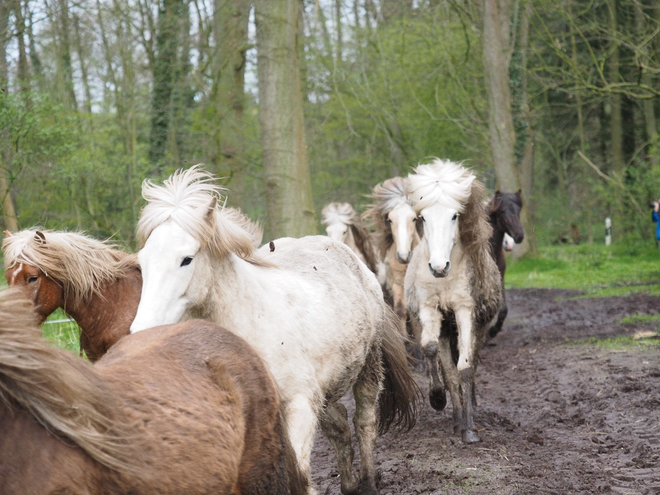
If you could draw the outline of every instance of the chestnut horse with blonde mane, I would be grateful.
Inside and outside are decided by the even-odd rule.
[[[317,424],[330,440],[337,454],[342,493],[372,495],[378,493],[374,451],[377,434],[396,424],[409,429],[414,424],[418,389],[408,368],[404,344],[397,328],[398,319],[384,301],[380,285],[375,276],[346,245],[323,236],[276,239],[256,251],[242,226],[227,216],[213,175],[196,166],[176,173],[159,186],[145,181],[142,194],[147,201],[138,224],[138,237],[142,247],[138,255],[144,279],[141,302],[130,332],[138,332],[156,325],[176,322],[197,317],[220,323],[253,345],[273,374],[286,407],[286,419],[292,445],[303,473],[310,480],[310,458]],[[360,476],[353,472],[353,449],[346,407],[338,400],[352,388],[356,406],[353,420],[360,451]],[[309,494],[317,493],[310,483]]]
[[[414,252],[405,279],[405,293],[409,310],[418,317],[422,325],[421,344],[427,359],[431,380],[429,396],[432,407],[442,411],[446,404],[445,384],[451,396],[456,433],[461,433],[464,443],[472,443],[480,440],[474,420],[475,398],[474,381],[479,352],[485,341],[487,332],[502,305],[502,286],[499,272],[490,252],[489,239],[492,233],[481,198],[484,188],[471,171],[456,163],[437,159],[431,163],[418,166],[408,178],[408,195],[415,210],[424,223],[424,237]],[[439,377],[438,360],[441,366],[444,381]]]
[[[130,325],[136,314],[142,286],[142,279],[137,257],[116,249],[116,245],[94,239],[82,233],[68,232],[47,232],[31,229],[11,234],[7,231],[2,245],[6,266],[5,277],[10,287],[21,288],[35,305],[40,325],[56,308],[61,308],[75,320],[81,329],[80,345],[90,361],[95,362],[122,337],[130,333]]]
[[[5,495],[84,494],[101,495],[138,493],[142,495],[220,494],[235,495],[284,495],[305,493],[305,481],[298,471],[282,419],[276,385],[258,355],[244,340],[214,324],[196,320],[149,330],[123,338],[94,366],[61,349],[57,349],[44,339],[35,323],[34,307],[18,290],[0,292],[0,491]]]

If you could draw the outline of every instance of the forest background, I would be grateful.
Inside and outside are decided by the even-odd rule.
[[[605,216],[613,219],[614,242],[653,243],[649,203],[660,196],[658,129],[660,62],[660,0],[0,0],[0,198],[2,227],[11,231],[36,225],[46,228],[81,230],[135,247],[134,233],[141,206],[140,185],[144,178],[160,181],[176,169],[201,162],[229,188],[227,205],[242,207],[251,218],[263,220],[266,238],[320,232],[319,210],[330,201],[348,201],[361,211],[374,184],[409,171],[434,156],[460,161],[475,169],[490,191],[522,189],[528,250],[555,243],[602,242]]]

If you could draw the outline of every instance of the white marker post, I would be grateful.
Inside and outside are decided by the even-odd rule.
[[[605,220],[605,225],[606,229],[605,236],[605,243],[606,247],[611,245],[612,235],[612,222],[611,220],[608,216]]]

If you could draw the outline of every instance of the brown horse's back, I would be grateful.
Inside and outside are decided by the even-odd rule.
[[[52,370],[52,395],[58,398],[57,385],[63,377],[77,377],[92,384],[90,390],[103,389],[101,401],[95,403],[114,424],[121,425],[122,437],[111,437],[99,432],[101,449],[112,438],[118,438],[121,469],[110,468],[76,444],[76,426],[54,434],[43,427],[29,411],[15,403],[10,408],[0,399],[0,491],[1,495],[86,494],[107,494],[176,495],[180,494],[277,495],[305,493],[298,473],[282,422],[279,397],[273,379],[256,353],[244,340],[210,322],[189,321],[183,323],[150,329],[121,339],[99,362],[92,366],[65,352],[51,348],[49,353],[55,355],[44,366]],[[76,404],[68,402],[54,414],[63,414]]]
[[[158,474],[158,480],[148,480],[148,485],[163,484],[173,493],[197,493],[195,483],[216,471],[219,478],[230,479],[229,473],[234,470],[238,475],[236,490],[242,495],[291,493],[286,466],[286,436],[280,416],[280,402],[274,381],[256,352],[244,340],[214,324],[196,320],[139,332],[121,340],[94,367],[115,391],[127,401],[126,420],[143,421],[139,428],[145,440],[144,455],[151,463],[171,466]],[[220,493],[231,493],[224,488],[217,487]]]

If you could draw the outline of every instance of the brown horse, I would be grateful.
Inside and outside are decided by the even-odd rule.
[[[63,308],[81,327],[80,344],[90,361],[95,362],[122,337],[130,333],[129,329],[139,306],[142,283],[142,277],[136,256],[117,250],[113,244],[96,240],[84,234],[71,232],[42,232],[38,230],[26,230],[13,234],[6,232],[2,247],[7,268],[5,274],[9,287],[20,287],[36,306],[40,325],[56,308]]]
[[[95,366],[49,344],[41,335],[34,321],[33,305],[20,292],[11,289],[0,294],[0,492],[4,495],[85,494],[200,494],[265,495],[305,493],[306,488],[297,468],[281,416],[280,403],[275,383],[256,352],[244,340],[214,324],[196,320],[150,329],[122,339]]]
[[[509,310],[506,305],[504,286],[504,277],[506,269],[506,261],[503,249],[503,243],[504,235],[507,234],[513,238],[516,243],[522,242],[524,238],[524,231],[520,221],[520,212],[523,206],[520,190],[515,193],[503,193],[498,190],[486,207],[489,217],[489,222],[494,231],[489,239],[491,254],[496,263],[501,276],[502,286],[503,303],[495,323],[488,331],[488,339],[494,338],[501,330]]]

